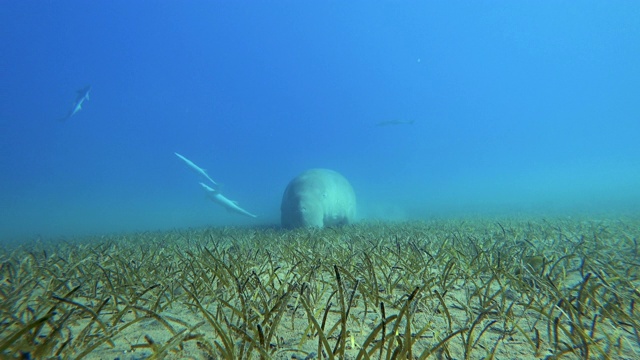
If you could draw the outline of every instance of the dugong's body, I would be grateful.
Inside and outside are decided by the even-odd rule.
[[[305,227],[318,227],[344,225],[354,222],[356,213],[356,200],[354,191],[348,180],[336,171],[325,169],[312,169],[304,172],[292,180],[285,190],[281,205],[281,225],[286,228]]]

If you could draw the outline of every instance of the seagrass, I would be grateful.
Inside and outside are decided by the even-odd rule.
[[[635,217],[559,218],[460,218],[396,223],[368,222],[339,228],[282,230],[273,228],[209,228],[39,241],[0,250],[0,353],[2,358],[118,359],[308,359],[545,358],[607,358],[634,359],[640,357],[640,318],[637,304],[640,300],[640,219]]]

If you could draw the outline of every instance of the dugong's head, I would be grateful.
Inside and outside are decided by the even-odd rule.
[[[312,169],[304,172],[292,180],[288,185],[284,193],[281,206],[281,223],[284,228],[307,227],[317,227],[343,225],[354,221],[356,205],[355,194],[352,187],[344,177],[335,171],[326,169]]]
[[[318,197],[302,193],[292,194],[288,201],[291,204],[286,206],[281,206],[281,220],[282,226],[286,228],[305,227],[323,227],[323,211],[322,204],[315,200]]]

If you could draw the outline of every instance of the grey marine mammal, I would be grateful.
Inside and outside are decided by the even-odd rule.
[[[281,205],[281,225],[286,228],[307,227],[319,227],[345,225],[355,222],[356,210],[356,199],[354,190],[346,178],[337,172],[329,169],[311,169],[300,174],[289,183],[284,192]]]

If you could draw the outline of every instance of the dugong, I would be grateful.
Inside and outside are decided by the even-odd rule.
[[[310,169],[300,174],[289,183],[284,192],[281,205],[281,225],[285,228],[308,227],[318,227],[344,225],[354,222],[356,213],[356,199],[354,191],[347,179],[337,172],[329,169]]]

